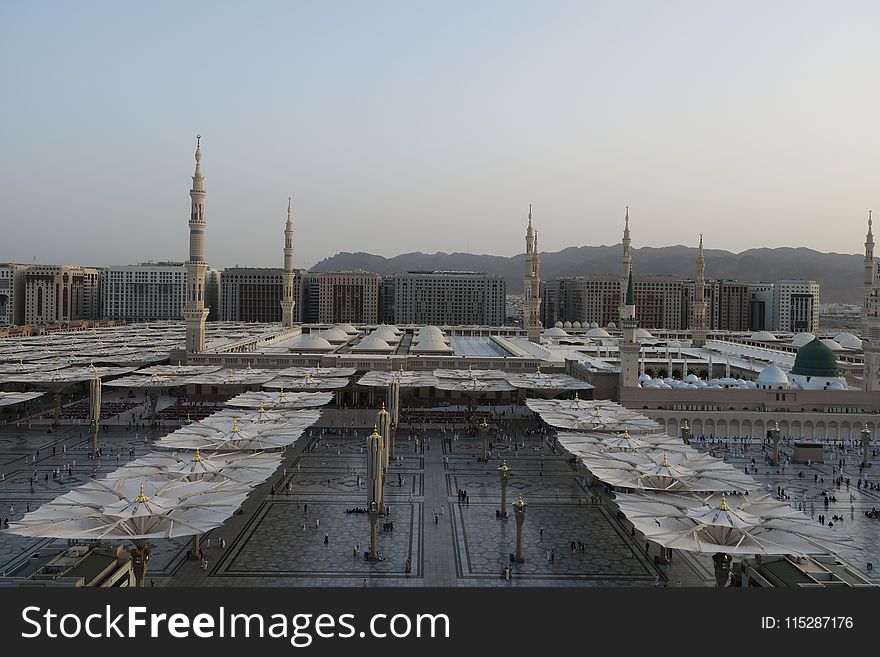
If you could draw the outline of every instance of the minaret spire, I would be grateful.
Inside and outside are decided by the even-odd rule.
[[[292,198],[288,196],[287,219],[284,234],[285,239],[283,252],[284,256],[284,287],[282,300],[280,304],[282,308],[282,325],[285,327],[292,327],[294,323],[294,316],[293,311],[295,306],[294,295],[295,275],[293,269],[293,232],[292,209]]]
[[[705,297],[705,262],[703,246],[703,235],[701,232],[699,242],[697,262],[697,274],[694,289],[694,300],[691,329],[692,335],[692,344],[696,347],[701,347],[705,346],[708,330],[708,316],[707,303]]]
[[[200,147],[201,135],[197,135],[197,145],[195,153],[195,170],[192,177],[193,183],[190,191],[191,203],[191,214],[189,222],[190,235],[189,244],[189,259],[185,265],[187,274],[187,293],[184,312],[184,318],[186,322],[186,353],[197,353],[205,350],[205,322],[210,311],[205,306],[205,278],[208,265],[205,258],[204,239],[206,222],[205,211],[205,199],[206,195],[201,166],[202,153]]]
[[[621,322],[625,316],[625,299],[627,283],[627,277],[632,268],[631,243],[629,224],[629,207],[627,204],[625,212],[625,225],[623,233],[622,242],[623,251],[621,261],[619,313],[618,314]]]
[[[636,312],[632,268],[627,273],[627,281],[621,320],[621,338],[618,344],[620,369],[620,375],[619,384],[621,388],[634,388],[639,386],[639,358],[640,346],[637,340],[637,334],[638,322],[636,318]]]
[[[540,308],[541,303],[540,296],[540,260],[538,250],[537,232],[532,226],[532,205],[529,204],[528,223],[526,234],[526,271],[524,279],[525,300],[524,309],[524,327],[526,328],[528,340],[535,343],[540,343],[541,335]]]
[[[872,229],[872,211],[868,212],[868,227],[865,244],[862,322],[862,343],[864,358],[864,390],[869,391],[880,391],[880,277],[877,264],[874,257],[874,241]]]

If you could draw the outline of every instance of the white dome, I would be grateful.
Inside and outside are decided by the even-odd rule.
[[[346,332],[347,334],[352,335],[358,334],[360,332],[355,327],[350,324],[344,323],[339,323],[334,326]]]
[[[648,330],[642,328],[638,328],[636,332],[636,337],[639,339],[650,339],[654,337]]]
[[[558,326],[554,326],[553,328],[547,329],[541,334],[546,337],[563,337],[568,336],[568,333],[562,328]]]
[[[597,327],[592,327],[584,334],[588,337],[600,338],[611,337],[609,333],[604,329]]]
[[[589,326],[589,328],[599,328],[599,324],[596,322],[591,322]]]
[[[779,365],[773,365],[772,363],[762,370],[755,382],[759,388],[773,390],[781,389],[786,390],[792,386],[788,376]]]
[[[695,383],[700,380],[698,376],[692,373],[691,373],[687,375],[686,380],[687,381],[691,383]]]
[[[802,332],[795,335],[792,339],[790,343],[791,345],[799,348],[814,340],[816,336],[812,333],[808,332]]]
[[[613,322],[609,322],[606,326],[607,329],[615,330],[617,328],[615,323]]]
[[[332,328],[321,331],[315,334],[323,338],[332,343],[338,343],[347,342],[351,336],[342,329],[338,327],[332,327]]]
[[[776,341],[777,339],[773,334],[768,331],[762,330],[751,334],[750,339],[757,341]]]
[[[833,390],[844,390],[848,388],[840,382],[838,381],[833,381],[828,387],[828,389]]]
[[[834,351],[841,351],[844,349],[837,341],[830,339],[826,338],[819,341],[824,344]]]
[[[563,328],[569,329],[567,328],[572,328],[572,324],[570,321],[566,321],[565,323],[564,321]]]
[[[846,348],[858,349],[862,349],[862,342],[855,334],[845,332],[839,334],[834,337],[835,342]]]
[[[411,347],[411,352],[416,353],[452,353],[453,349],[442,340],[424,340]]]
[[[370,336],[375,336],[391,344],[396,344],[401,340],[391,327],[385,326],[380,326],[373,331]]]
[[[575,328],[580,329],[581,327],[581,323],[578,321],[576,321],[572,323],[572,328]]]
[[[651,376],[646,373],[642,373],[639,375],[639,379],[640,383],[645,383],[649,382],[653,380]]]
[[[558,321],[554,323],[554,328],[563,328],[563,323],[562,321]]]
[[[351,348],[352,352],[386,352],[393,351],[393,348],[384,340],[373,332]]]
[[[676,340],[672,340],[667,342],[668,347],[674,347],[678,348],[682,347],[682,345],[680,341]]]
[[[288,348],[291,351],[332,351],[334,348],[329,341],[317,334],[308,333],[310,334],[303,334],[297,337],[289,343]]]

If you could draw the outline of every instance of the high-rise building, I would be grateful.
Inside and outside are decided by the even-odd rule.
[[[864,389],[868,391],[880,391],[880,273],[874,255],[874,242],[872,230],[872,212],[868,214],[868,227],[865,245],[862,322],[862,344],[864,355]]]
[[[220,292],[221,274],[220,270],[208,266],[205,276],[205,303],[209,311],[207,321],[219,321],[220,317]]]
[[[28,265],[11,263],[0,264],[0,325],[7,324],[23,324],[25,320],[25,276]]]
[[[187,279],[187,295],[184,311],[184,318],[186,322],[186,353],[195,353],[205,351],[205,324],[209,311],[205,306],[205,280],[208,267],[205,257],[204,242],[206,222],[205,209],[205,186],[200,164],[202,156],[200,148],[201,135],[197,135],[197,147],[195,153],[195,168],[192,187],[190,191],[191,203],[189,253],[189,259],[186,263]]]
[[[103,273],[103,268],[83,267],[83,319],[92,321],[101,319],[102,315],[102,308],[101,297],[102,293],[101,280]]]
[[[527,332],[528,340],[535,343],[540,343],[541,337],[540,307],[541,303],[540,288],[540,261],[537,231],[532,228],[532,206],[529,204],[528,223],[526,234],[526,274],[524,278],[524,326]]]
[[[394,302],[389,316],[393,316],[395,323],[407,324],[462,325],[480,325],[503,326],[506,314],[506,284],[503,277],[475,272],[434,271],[430,272],[410,272],[393,276]]]
[[[283,269],[273,268],[227,268],[222,272],[220,287],[220,321],[265,322],[281,322],[283,311],[281,303],[283,298],[286,273]]]
[[[773,326],[773,284],[765,282],[747,283],[748,315],[748,330],[753,331],[770,330]]]
[[[818,329],[819,309],[819,297],[820,287],[817,282],[805,280],[781,280],[773,282],[773,330],[791,332],[811,332],[815,333]]]
[[[83,320],[84,287],[84,271],[82,267],[70,265],[31,265],[25,273],[25,325],[44,325]]]
[[[378,323],[379,297],[382,279],[379,274],[363,271],[344,271],[340,272],[325,272],[309,275],[317,278],[318,294],[318,323]]]
[[[182,320],[186,291],[186,272],[183,263],[165,262],[149,262],[136,265],[118,266],[104,268],[102,279],[102,318],[137,322],[175,320]]]

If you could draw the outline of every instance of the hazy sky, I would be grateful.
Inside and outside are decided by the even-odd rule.
[[[630,204],[634,246],[695,244],[702,230],[708,247],[738,251],[757,246],[803,245],[827,251],[860,252],[868,208],[880,209],[880,2],[646,2],[215,2],[53,2],[4,0],[0,13],[0,260],[107,265],[187,257],[189,204],[195,134],[202,133],[207,195],[206,255],[213,266],[281,266],[287,195],[294,196],[296,266],[308,266],[338,251],[365,251],[389,256],[408,251],[466,251],[510,255],[523,251],[527,204],[532,202],[542,250],[619,242],[624,206]]]

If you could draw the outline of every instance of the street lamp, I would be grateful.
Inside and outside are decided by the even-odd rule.
[[[871,432],[865,424],[861,432],[863,453],[862,467],[866,468],[869,467],[869,463],[868,458],[869,448],[871,437]]]
[[[489,426],[484,417],[481,423],[480,422],[479,428],[482,434],[482,458],[484,462],[489,462],[489,455],[488,436]]]
[[[513,507],[516,521],[516,550],[514,560],[518,563],[522,563],[525,561],[522,548],[522,529],[524,521],[527,504],[523,499],[521,493],[517,501],[513,503]]]
[[[382,493],[382,452],[381,437],[374,426],[374,432],[368,437],[367,454],[367,475],[369,483],[367,494],[367,502],[371,541],[369,559],[373,561],[377,560],[377,528],[380,504]]]
[[[498,469],[501,482],[501,501],[500,518],[508,518],[506,510],[506,492],[511,471],[511,469],[506,465],[506,461],[503,461],[502,465]]]
[[[774,421],[774,427],[770,430],[771,435],[774,445],[774,458],[773,456],[774,465],[778,465],[779,461],[779,451],[780,433],[780,429],[777,421]]]

